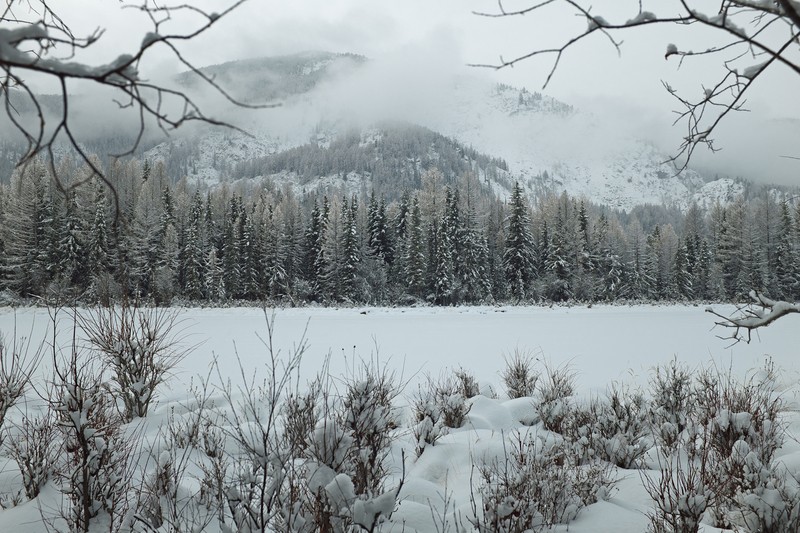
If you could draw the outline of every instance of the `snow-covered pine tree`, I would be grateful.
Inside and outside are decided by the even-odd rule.
[[[776,297],[789,301],[795,300],[800,292],[798,288],[800,281],[795,265],[797,264],[797,252],[792,241],[794,230],[788,203],[783,201],[780,208],[780,219],[777,231],[777,244],[775,250],[775,287],[777,291]]]
[[[7,202],[7,208],[3,214],[3,228],[5,251],[3,270],[3,285],[23,297],[41,294],[49,278],[45,248],[50,240],[49,234],[52,209],[48,182],[50,178],[44,165],[35,161],[12,175]]]
[[[751,290],[755,290],[759,292],[764,292],[768,282],[768,267],[766,261],[766,253],[759,244],[759,236],[753,221],[748,215],[747,210],[743,207],[741,212],[742,220],[740,232],[741,243],[738,251],[740,268],[734,286],[734,292],[730,295],[735,298],[746,298]]]
[[[712,223],[715,227],[714,232],[717,238],[717,246],[715,252],[715,259],[718,264],[721,277],[721,287],[724,292],[721,297],[730,298],[738,293],[737,280],[745,280],[747,276],[740,276],[743,266],[741,253],[744,245],[744,237],[743,233],[745,221],[745,207],[743,201],[737,201],[727,207],[718,206],[712,212]]]
[[[206,269],[206,258],[207,254],[205,245],[204,230],[203,201],[198,189],[193,195],[186,232],[184,249],[182,254],[183,264],[182,270],[184,283],[183,292],[189,299],[198,300],[206,297],[205,285]]]
[[[306,279],[310,286],[310,298],[319,301],[324,297],[324,281],[325,273],[328,269],[328,261],[326,255],[325,244],[328,230],[330,209],[328,198],[324,196],[321,208],[315,199],[308,224],[304,236],[305,240],[304,261]]]
[[[419,201],[415,194],[411,203],[409,216],[407,220],[405,240],[406,245],[403,263],[404,267],[405,287],[409,294],[418,297],[424,297],[426,285],[426,270],[421,213]]]
[[[242,220],[241,221],[242,211],[239,204],[239,200],[235,195],[230,198],[229,209],[222,230],[222,241],[220,250],[222,271],[222,284],[224,288],[225,298],[236,298],[240,295],[241,265],[240,255],[241,241],[240,243]]]
[[[264,292],[275,299],[285,291],[287,279],[285,268],[286,254],[285,239],[279,212],[277,213],[270,203],[263,214],[262,233],[263,264],[265,284]]]
[[[62,228],[58,235],[57,252],[57,276],[78,290],[84,290],[88,285],[88,267],[86,259],[86,230],[82,222],[82,213],[76,199],[76,191],[72,191],[63,201]]]
[[[102,276],[109,274],[113,271],[111,245],[108,227],[109,213],[105,185],[101,183],[94,184],[93,215],[87,237],[87,254],[90,285],[94,285]]]
[[[487,245],[487,275],[490,283],[492,296],[496,299],[504,299],[508,293],[508,287],[504,262],[505,240],[505,229],[506,211],[504,203],[498,197],[494,197],[489,200],[489,211],[485,228],[485,237]]]
[[[689,270],[688,247],[688,241],[679,241],[679,243],[674,257],[672,273],[672,286],[676,294],[684,299],[688,298],[692,298],[694,293],[692,276]]]
[[[240,274],[238,297],[250,300],[257,300],[262,295],[261,288],[264,284],[263,279],[263,263],[262,259],[264,255],[255,229],[256,223],[254,210],[243,207],[236,225],[239,245],[239,265],[238,269]]]
[[[445,203],[444,208],[439,216],[439,221],[430,228],[437,233],[432,240],[434,244],[430,252],[432,254],[429,259],[433,264],[434,268],[433,289],[433,302],[439,305],[447,305],[452,304],[455,290],[454,267],[454,257],[455,249],[454,234],[457,229],[451,226],[459,222],[451,218],[449,211],[454,200],[452,191],[449,187],[445,187]]]
[[[393,258],[392,247],[386,210],[385,198],[382,196],[379,202],[375,199],[374,190],[370,198],[367,227],[368,237],[368,251],[372,256],[377,258],[387,265],[391,265]],[[402,214],[403,220],[406,215]],[[404,219],[401,224],[405,225]]]
[[[553,301],[564,301],[570,299],[573,295],[573,277],[576,257],[570,250],[577,247],[577,243],[571,240],[569,204],[565,193],[557,203],[554,223],[550,226],[547,259],[545,266],[548,284],[546,290],[547,297]]]
[[[356,278],[361,257],[359,242],[358,221],[358,200],[354,193],[348,206],[346,197],[342,197],[340,248],[342,262],[339,271],[339,297],[347,301],[353,301],[356,297]]]
[[[509,212],[507,224],[505,247],[503,258],[507,281],[512,295],[519,301],[525,298],[531,282],[534,267],[533,242],[527,203],[524,198],[522,188],[519,182],[515,182],[509,204]]]
[[[470,184],[470,177],[467,176],[466,208],[463,222],[456,233],[456,239],[460,244],[460,252],[455,264],[456,270],[460,285],[461,299],[470,303],[479,302],[491,294],[491,286],[486,265],[488,257],[488,249],[485,237],[479,228],[476,202]]]

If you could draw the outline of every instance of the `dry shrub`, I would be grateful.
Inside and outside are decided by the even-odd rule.
[[[509,398],[513,399],[517,398],[530,397],[534,395],[539,377],[536,367],[537,358],[530,352],[522,351],[516,348],[511,355],[504,358],[506,364],[505,368],[501,373],[501,378],[506,388]]]

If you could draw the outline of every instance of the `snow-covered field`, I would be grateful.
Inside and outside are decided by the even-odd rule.
[[[797,349],[797,320],[790,316],[763,330],[751,344],[735,344],[716,338],[724,333],[701,306],[580,306],[572,307],[531,307],[295,309],[275,310],[273,344],[287,354],[304,336],[308,345],[297,376],[301,384],[313,378],[328,358],[332,377],[353,375],[361,359],[388,366],[406,386],[396,405],[405,409],[417,388],[429,375],[435,378],[460,367],[475,375],[485,396],[474,397],[464,426],[447,434],[416,458],[409,422],[397,429],[389,461],[392,470],[389,481],[400,479],[401,450],[405,451],[405,481],[389,531],[436,531],[447,498],[448,512],[471,517],[470,496],[476,493],[473,463],[501,456],[516,433],[545,432],[539,425],[522,425],[536,418],[532,400],[508,400],[499,373],[505,366],[504,357],[516,351],[529,351],[553,368],[567,363],[575,370],[578,396],[602,395],[613,382],[647,387],[654,366],[668,363],[673,357],[693,370],[712,364],[741,378],[762,365],[768,354],[779,368],[778,387],[786,403],[789,438],[775,456],[796,473],[800,467],[800,419],[797,415],[800,367]],[[207,374],[215,357],[223,378],[241,384],[237,355],[247,376],[265,374],[267,328],[263,310],[230,307],[226,309],[185,309],[179,311],[186,342],[196,346],[178,367],[165,388],[159,391],[158,404],[144,425],[144,437],[155,440],[160,423],[165,421],[174,407],[187,402],[189,382]],[[620,481],[608,499],[585,507],[567,529],[573,532],[644,532],[651,501],[643,487],[639,470],[614,470]],[[39,499],[0,512],[0,531],[44,532],[40,515],[56,502],[56,489],[50,485]],[[6,339],[28,335],[36,342],[51,325],[46,309],[0,309],[0,328]],[[16,466],[0,451],[0,493],[12,493],[21,487]],[[60,324],[59,342],[68,343],[71,333],[67,319]],[[39,381],[49,374],[47,360],[37,370]],[[716,311],[734,310],[723,306],[715,306]],[[487,397],[493,390],[499,398]],[[207,530],[218,531],[216,523]],[[212,374],[212,383],[221,379]]]

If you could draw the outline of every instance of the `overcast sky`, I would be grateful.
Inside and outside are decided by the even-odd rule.
[[[500,56],[510,58],[533,49],[552,46],[585,29],[586,21],[561,9],[551,9],[522,17],[491,19],[475,15],[473,11],[497,12],[497,0],[250,0],[211,31],[182,49],[197,65],[209,65],[241,58],[288,54],[310,50],[359,53],[374,59],[403,57],[410,61],[435,61],[456,69],[468,63],[496,63]],[[599,35],[593,36],[566,54],[546,93],[582,109],[623,114],[651,129],[653,139],[677,145],[683,130],[668,129],[675,103],[662,86],[662,79],[690,96],[701,94],[702,85],[714,83],[721,73],[718,59],[687,62],[679,69],[674,58],[666,62],[664,55],[668,43],[675,43],[682,49],[703,49],[715,43],[713,34],[698,33],[698,28],[650,27],[625,34],[621,55]],[[148,28],[146,20],[133,10],[122,10],[115,0],[56,0],[74,28],[87,32],[96,27],[109,28],[101,43],[87,59],[105,61],[136,46]],[[779,66],[767,72],[749,96],[748,106],[759,121],[800,119],[800,77]],[[481,74],[515,85],[540,91],[551,64],[549,57],[525,62],[503,71],[483,70]],[[752,127],[752,116],[731,121],[731,126],[719,135],[732,147],[769,142],[771,131]],[[637,0],[597,0],[594,11],[612,21],[623,21],[637,13]],[[172,74],[178,68],[172,60],[151,56],[144,67],[146,75]],[[218,11],[228,0],[195,0],[192,4]],[[192,19],[177,16],[174,28],[191,27]],[[522,0],[506,0],[507,9],[529,4]],[[655,5],[661,6],[673,4],[660,0]]]

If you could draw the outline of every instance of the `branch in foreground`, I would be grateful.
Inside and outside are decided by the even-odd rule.
[[[718,337],[727,340],[732,340],[734,344],[743,341],[747,343],[751,341],[752,331],[768,326],[783,316],[794,313],[800,313],[800,305],[782,301],[773,300],[756,291],[750,291],[749,295],[754,302],[738,308],[736,313],[731,316],[725,316],[715,311],[709,306],[706,311],[721,319],[714,324],[733,329],[731,335]]]
[[[503,69],[532,58],[550,58],[551,63],[544,85],[546,89],[567,52],[596,34],[603,35],[620,55],[622,43],[620,34],[639,28],[657,25],[680,27],[691,26],[702,27],[712,41],[711,46],[696,50],[679,48],[675,43],[667,44],[665,59],[676,56],[681,62],[702,56],[718,56],[719,67],[714,83],[704,86],[698,97],[681,96],[665,83],[668,92],[680,102],[676,123],[683,122],[688,130],[674,156],[664,162],[674,164],[678,174],[686,168],[696,148],[702,146],[716,152],[712,136],[720,122],[732,111],[744,111],[745,96],[753,83],[766,69],[779,64],[800,75],[800,63],[796,53],[800,35],[800,4],[795,0],[782,0],[771,2],[747,0],[725,0],[710,6],[708,2],[639,0],[638,11],[632,11],[630,18],[612,22],[594,12],[586,0],[541,0],[521,9],[505,10],[502,0],[498,0],[498,13],[475,13],[483,17],[500,18],[530,14],[545,17],[550,15],[544,11],[559,8],[586,20],[586,27],[566,36],[553,47],[536,47],[511,59],[500,58],[498,63],[473,66]],[[673,14],[657,14],[646,7]],[[748,66],[743,64],[748,58],[755,63]]]
[[[271,108],[275,104],[240,102],[216,81],[187,60],[178,46],[206,32],[248,0],[229,0],[229,4],[219,12],[207,12],[190,4],[164,5],[148,0],[139,5],[123,4],[121,8],[132,8],[144,14],[151,24],[151,31],[145,34],[139,46],[104,65],[85,64],[74,60],[77,51],[97,47],[104,30],[97,30],[87,37],[75,37],[68,25],[53,10],[47,0],[7,0],[5,9],[0,9],[0,104],[10,124],[8,128],[22,138],[27,146],[18,164],[25,165],[41,155],[47,160],[59,191],[66,193],[95,177],[106,183],[111,192],[118,215],[119,207],[116,192],[100,167],[89,158],[74,130],[70,119],[71,83],[81,81],[107,88],[114,94],[113,100],[121,110],[127,109],[136,115],[137,124],[133,141],[128,149],[111,157],[122,157],[133,154],[140,146],[148,121],[165,134],[189,122],[200,122],[215,126],[221,126],[248,134],[236,125],[206,114],[198,103],[187,91],[144,79],[140,75],[140,68],[147,54],[159,50],[161,60],[165,55],[172,56],[183,67],[197,76],[216,93],[233,105],[249,109]],[[54,151],[62,139],[92,171],[85,180],[70,184],[62,184],[55,170]],[[39,95],[29,83],[28,77],[33,74],[57,81],[61,108],[52,119],[47,117]],[[174,33],[166,31],[169,22],[182,15],[200,16],[200,20],[189,31]],[[22,116],[18,106],[25,103],[33,109],[31,121]]]

